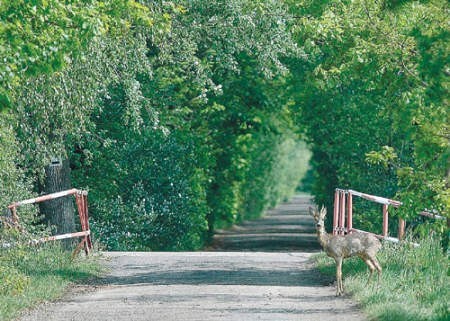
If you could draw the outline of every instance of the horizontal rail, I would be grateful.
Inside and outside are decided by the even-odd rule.
[[[362,230],[356,229],[357,228],[353,228],[349,231],[361,233],[374,235],[376,237],[380,239],[384,239],[386,238],[385,236],[373,233]]]
[[[13,203],[12,204],[8,206],[8,208],[12,208],[17,207],[28,204],[32,204],[41,202],[58,198],[70,195],[79,194],[77,193],[83,194],[87,192],[76,189],[71,189],[64,191],[50,194],[42,196],[35,198],[25,200]]]
[[[72,238],[81,237],[90,235],[90,230],[86,230],[88,231],[83,231],[79,232],[69,233],[58,235],[45,237],[35,240],[34,240],[30,243],[42,243],[50,241],[60,240]]]
[[[447,217],[445,217],[435,214],[431,213],[427,211],[423,211],[419,213],[419,214],[423,216],[432,218],[440,220],[447,220]]]
[[[397,243],[404,238],[406,224],[404,219],[399,218],[398,234],[398,238],[391,237],[388,235],[389,211],[389,204],[397,208],[403,204],[402,202],[378,196],[368,194],[352,190],[351,189],[347,190],[335,188],[333,224],[333,235],[345,235],[345,233],[358,232],[371,234],[377,237],[377,238]],[[370,201],[378,203],[383,205],[383,216],[382,235],[378,235],[373,233],[353,228],[352,197],[354,195]],[[439,215],[436,211],[430,211],[426,209],[419,213],[419,215],[439,220],[447,220],[447,226],[450,226],[450,218]],[[347,207],[347,228],[345,225],[345,211]],[[419,245],[416,243],[411,243],[415,246]]]
[[[67,190],[50,194],[44,195],[34,198],[11,203],[8,207],[11,211],[12,219],[14,225],[20,227],[19,222],[19,218],[17,214],[17,207],[24,205],[38,203],[63,197],[71,195],[75,195],[75,200],[78,211],[82,231],[44,237],[39,239],[35,239],[28,242],[29,245],[37,244],[51,241],[62,240],[72,238],[83,238],[74,251],[73,250],[72,257],[74,257],[83,247],[87,256],[92,248],[92,242],[90,237],[91,233],[89,227],[88,213],[87,198],[88,192],[84,190],[74,189]],[[6,244],[6,246],[11,246],[10,244]],[[1,247],[5,247],[4,243]]]
[[[400,207],[398,206],[402,205],[402,202],[386,198],[372,195],[363,193],[356,191],[352,190],[348,190],[348,193],[371,201],[385,205],[391,205],[395,207]]]
[[[360,233],[369,234],[373,235],[379,239],[395,243],[399,243],[400,241],[398,238],[386,236],[381,235],[365,231],[353,228],[352,227],[351,231],[359,232]],[[417,243],[411,243],[414,247],[418,247],[420,245]]]

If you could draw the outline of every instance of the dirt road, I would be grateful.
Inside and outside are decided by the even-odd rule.
[[[308,207],[312,205],[310,197],[308,196],[296,195],[288,202],[281,204],[275,208],[267,211],[264,217],[256,220],[246,221],[238,226],[228,230],[217,231],[214,240],[213,249],[219,251],[261,251],[266,252],[270,251],[283,252],[294,251],[299,252],[316,252],[320,250],[312,217],[308,216]]]
[[[366,320],[349,298],[336,298],[334,288],[329,283],[333,280],[319,274],[312,266],[309,260],[312,253],[318,249],[311,227],[312,223],[306,214],[307,199],[297,197],[291,202],[280,206],[275,210],[269,211],[263,219],[237,227],[230,231],[223,231],[217,235],[213,248],[206,252],[146,253],[124,252],[104,253],[110,272],[101,279],[95,287],[80,286],[58,302],[45,305],[23,316],[20,321],[40,320],[53,321],[68,320],[179,321],[199,320],[204,321],[248,321],[265,320],[269,321],[308,320]],[[236,251],[243,248],[247,251]]]

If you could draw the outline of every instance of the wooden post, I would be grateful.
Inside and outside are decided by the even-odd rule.
[[[349,191],[347,195],[348,199],[347,204],[347,233],[351,233],[352,227],[352,195],[350,191]]]
[[[401,218],[399,218],[398,229],[398,238],[399,240],[403,240],[405,232],[405,228],[406,222]]]
[[[75,193],[76,202],[78,210],[80,221],[82,231],[90,231],[88,218],[87,197],[87,193],[83,191],[79,191],[76,195]],[[80,243],[81,244],[84,245],[84,249],[87,256],[89,254],[89,250],[92,249],[92,244],[90,234],[87,234]],[[74,252],[75,255],[79,250],[78,247],[82,248],[80,244],[75,251]]]
[[[339,192],[337,189],[335,192],[334,203],[333,222],[333,235],[335,235],[337,234],[338,220],[339,203]]]
[[[88,207],[88,206],[87,191],[83,192],[84,206],[85,207],[84,209],[85,221],[87,230],[90,230],[89,220]],[[93,248],[91,235],[89,235],[87,239],[88,243],[88,247],[91,249]]]
[[[385,237],[389,236],[388,235],[388,206],[387,204],[383,204],[383,220],[382,235]]]
[[[17,213],[17,209],[15,205],[14,207],[12,207],[11,211],[13,224],[16,225],[20,224],[19,223],[19,219]]]
[[[344,234],[345,218],[345,191],[340,191],[340,203],[339,220],[339,227],[340,229],[339,234],[343,235]]]

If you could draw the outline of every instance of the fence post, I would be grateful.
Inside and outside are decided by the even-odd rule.
[[[340,203],[341,207],[340,206],[339,221],[339,234],[343,235],[344,234],[345,218],[345,203],[346,195],[344,190],[340,191],[341,195]]]
[[[86,191],[83,191],[84,207],[85,221],[86,225],[86,229],[90,231],[89,219],[88,208],[88,198],[87,200],[88,195]],[[93,248],[91,234],[88,237],[87,241],[89,242],[87,244],[90,249],[92,249]]]
[[[76,202],[80,219],[81,227],[82,231],[90,231],[88,218],[87,197],[87,193],[83,191],[80,191],[75,194]],[[92,244],[90,235],[86,235],[74,251],[73,255],[76,255],[83,245],[86,255],[89,255],[89,251],[92,247]]]
[[[399,218],[398,229],[398,238],[399,240],[403,240],[405,232],[405,228],[406,222],[401,218]]]
[[[338,219],[339,201],[339,192],[336,188],[335,192],[334,203],[333,222],[333,235],[336,235],[337,233]]]
[[[387,204],[383,204],[383,220],[382,235],[385,237],[389,236],[388,235],[388,206]]]
[[[351,233],[352,231],[352,194],[349,190],[348,193],[347,210],[347,233]]]

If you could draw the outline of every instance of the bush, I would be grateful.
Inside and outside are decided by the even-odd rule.
[[[92,165],[84,169],[90,176],[78,175],[79,184],[86,186],[93,191],[90,195],[91,215],[93,219],[92,229],[98,240],[110,250],[165,250],[198,249],[202,244],[207,227],[206,219],[209,209],[206,204],[206,178],[202,156],[194,137],[189,134],[175,131],[167,135],[160,131],[150,129],[142,131],[140,136],[136,136],[131,140],[117,140],[117,143],[105,148],[92,161]],[[100,174],[111,169],[107,175]],[[113,165],[120,164],[120,168]]]
[[[276,135],[272,134],[266,135],[257,134],[259,142],[253,142],[252,149],[252,156],[247,170],[245,174],[245,179],[240,191],[242,200],[241,205],[239,209],[240,219],[246,219],[259,217],[263,211],[278,204],[279,202],[284,201],[291,197],[300,183],[302,177],[306,174],[308,162],[310,154],[305,145],[293,132],[288,132],[283,135]]]
[[[17,166],[21,158],[18,146],[18,142],[10,124],[16,120],[13,115],[8,112],[0,112],[0,199],[0,215],[5,215],[7,210],[7,206],[16,201],[31,198],[31,182],[29,178],[26,178],[22,169]],[[20,216],[21,224],[26,227],[31,227],[31,224],[35,219],[36,212],[31,206],[20,210]],[[0,240],[3,232],[0,229]]]

